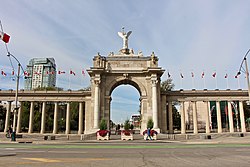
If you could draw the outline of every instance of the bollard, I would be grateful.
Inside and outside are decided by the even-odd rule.
[[[16,141],[16,132],[14,130],[11,134],[11,141]]]

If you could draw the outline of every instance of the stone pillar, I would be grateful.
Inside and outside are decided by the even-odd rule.
[[[67,105],[66,118],[66,127],[65,134],[70,134],[70,102],[68,102]]]
[[[222,129],[221,114],[220,101],[216,101],[216,109],[217,113],[216,111],[217,115],[217,123],[218,133],[222,133]]]
[[[30,113],[29,122],[29,126],[28,133],[32,133],[33,131],[33,125],[34,111],[34,102],[32,101],[30,105]]]
[[[94,103],[94,129],[99,129],[99,125],[100,109],[100,90],[99,86],[100,82],[99,80],[95,80],[95,94],[94,98],[95,96]]]
[[[46,102],[43,102],[42,105],[42,109],[41,122],[41,128],[40,132],[42,135],[45,131],[45,118],[46,106]]]
[[[181,134],[185,134],[186,133],[186,129],[185,116],[185,112],[184,101],[182,101],[181,104]]]
[[[161,112],[162,110],[161,115],[162,119],[161,123],[161,127],[162,133],[166,133],[167,131],[167,125],[168,127],[167,122],[168,122],[167,119],[167,108],[166,99],[166,95],[161,95],[161,103],[162,101],[161,106]]]
[[[229,124],[229,129],[230,133],[233,133],[234,131],[233,118],[232,110],[232,106],[230,101],[228,101],[228,110]]]
[[[20,104],[19,110],[18,113],[18,118],[17,125],[17,129],[16,133],[20,133],[21,131],[21,126],[22,118],[22,114],[23,110],[22,112],[23,105],[23,102],[19,102]]]
[[[241,132],[245,133],[246,132],[245,119],[244,115],[243,102],[241,101],[239,101],[239,105],[240,115],[241,129]]]
[[[209,134],[210,132],[210,113],[209,115],[210,111],[210,106],[208,101],[205,101],[207,107],[205,108],[208,110],[205,111],[206,121],[206,133]]]
[[[53,130],[53,134],[57,134],[58,132],[58,102],[55,102],[54,111],[54,117]]]
[[[11,107],[11,103],[13,102],[9,101],[8,100],[8,105],[6,113],[5,126],[4,133],[6,133],[7,132],[10,125],[10,121]]]
[[[83,102],[79,102],[79,118],[78,133],[79,135],[83,133]]]
[[[153,80],[152,81],[152,112],[153,120],[154,124],[153,129],[158,129],[158,113],[157,98],[157,90],[156,86],[158,81],[155,79]]]
[[[196,101],[191,102],[193,103],[193,132],[194,134],[198,134],[198,128],[197,113],[197,105]]]
[[[169,128],[169,133],[172,134],[173,134],[173,116],[172,105],[172,101],[168,101],[168,114],[169,118],[168,116]]]

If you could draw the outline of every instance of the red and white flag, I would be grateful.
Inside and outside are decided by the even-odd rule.
[[[40,73],[36,71],[35,72],[34,74],[36,75],[40,75]]]
[[[47,71],[46,74],[48,75],[52,74],[53,76],[54,72],[55,71]]]
[[[58,74],[65,74],[65,71],[60,71],[59,69]]]
[[[82,75],[85,75],[85,72],[83,68],[82,73]]]
[[[0,39],[6,43],[8,43],[10,38],[11,37],[7,34],[3,32],[0,32]]]
[[[3,76],[7,76],[7,74],[2,70],[1,69],[1,73]]]
[[[24,71],[24,76],[29,76],[30,74],[26,71]]]
[[[15,71],[13,69],[12,71],[12,75],[15,75]]]
[[[205,75],[204,72],[202,72],[201,76],[203,79]]]
[[[212,77],[214,77],[215,79],[216,75],[216,73],[215,71],[212,75]]]
[[[70,74],[73,74],[75,76],[76,75],[74,71],[70,70]]]

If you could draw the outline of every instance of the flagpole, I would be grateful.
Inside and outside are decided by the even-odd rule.
[[[228,77],[226,78],[227,86],[227,90],[229,90],[229,86]]]
[[[71,73],[69,76],[69,89],[68,87],[69,91],[71,87]]]
[[[237,80],[238,86],[238,90],[242,89],[240,87],[240,78],[239,80],[240,77],[238,75]]]

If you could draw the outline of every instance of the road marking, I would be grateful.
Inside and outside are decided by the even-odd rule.
[[[85,154],[88,152],[74,151],[48,151],[48,153],[53,153],[66,154]]]
[[[50,162],[48,163],[55,162],[63,162],[59,160],[50,159],[42,158],[21,158],[23,159],[35,161],[44,162]]]

